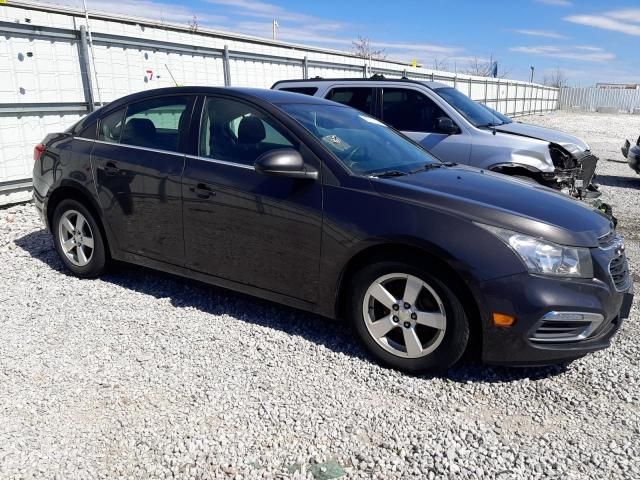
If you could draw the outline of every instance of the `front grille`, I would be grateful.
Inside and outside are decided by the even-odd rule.
[[[538,343],[567,343],[580,341],[589,338],[598,328],[604,319],[602,315],[593,313],[581,312],[550,312],[544,316],[534,332],[530,335],[529,339],[533,342]]]
[[[617,291],[624,291],[628,289],[630,280],[628,262],[623,249],[619,255],[612,260],[609,265],[609,272],[613,282]]]

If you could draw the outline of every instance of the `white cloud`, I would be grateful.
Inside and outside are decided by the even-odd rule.
[[[573,15],[565,18],[566,21],[574,23],[602,29],[614,31],[630,35],[640,36],[640,9],[629,9],[625,10],[608,11],[598,15]]]
[[[598,47],[586,46],[561,47],[555,46],[534,46],[532,47],[516,47],[510,48],[511,51],[516,52],[547,57],[589,62],[605,62],[614,60],[616,58],[615,54]]]
[[[272,19],[279,21],[278,40],[338,49],[344,51],[351,51],[357,35],[358,27],[348,23],[318,17],[286,9],[274,4],[258,0],[206,0],[211,6],[205,10],[188,7],[184,5],[153,0],[121,0],[117,3],[102,2],[97,0],[87,0],[89,11],[124,15],[187,25],[196,16],[200,27],[249,35],[267,39],[272,38]],[[423,63],[430,63],[434,57],[449,57],[463,53],[464,49],[445,45],[423,42],[386,41],[371,39],[371,44],[374,48],[385,49],[389,59],[410,60],[414,58]],[[43,3],[58,4],[82,9],[82,0],[43,0]],[[221,7],[211,12],[213,6]]]
[[[191,9],[185,6],[149,0],[120,0],[116,3],[109,3],[91,0],[87,0],[87,8],[89,12],[103,13],[130,16],[157,21],[162,21],[170,23],[186,24],[192,21],[195,14],[200,24],[217,22],[224,23],[228,21],[227,16],[217,15],[212,15],[206,12]],[[40,3],[65,6],[83,10],[82,0],[41,0]]]
[[[567,39],[568,37],[552,31],[543,30],[525,29],[514,29],[513,32],[518,33],[523,35],[540,37],[556,39]]]
[[[573,5],[572,1],[566,0],[533,0],[539,3],[555,6],[565,7],[569,7]]]

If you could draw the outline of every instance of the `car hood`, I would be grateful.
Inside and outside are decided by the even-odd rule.
[[[380,194],[416,203],[477,222],[508,229],[569,246],[594,247],[598,246],[598,238],[612,230],[612,223],[604,214],[593,208],[548,188],[487,171],[465,166],[457,165],[452,167],[440,167],[414,174],[390,178],[372,178],[373,187]]]
[[[589,150],[588,144],[579,138],[553,129],[526,124],[524,123],[515,122],[507,124],[501,125],[495,127],[497,131],[505,133],[519,135],[546,141],[560,145],[573,155],[578,156]]]

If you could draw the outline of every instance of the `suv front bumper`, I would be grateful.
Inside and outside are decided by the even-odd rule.
[[[633,283],[626,292],[617,292],[613,287],[599,280],[581,280],[557,279],[524,273],[482,283],[480,287],[484,301],[483,343],[482,358],[485,363],[518,366],[536,366],[567,362],[608,347],[611,339],[619,329],[624,319],[628,317],[633,299]],[[552,312],[584,312],[587,319],[601,317],[601,321],[583,338],[567,341],[550,342],[537,339],[536,334]],[[517,318],[512,327],[497,327],[491,321],[493,312],[506,314]]]

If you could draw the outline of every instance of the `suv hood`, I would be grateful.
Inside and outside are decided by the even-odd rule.
[[[496,130],[503,133],[519,135],[546,141],[552,143],[558,144],[564,148],[574,156],[580,156],[585,152],[590,150],[589,146],[581,139],[572,135],[552,129],[516,122],[512,123],[496,126]]]
[[[613,229],[610,220],[596,209],[558,193],[551,189],[483,170],[458,165],[453,167],[443,167],[404,176],[389,178],[372,178],[373,187],[380,194],[416,203],[474,221],[500,227],[538,237],[564,245],[593,248],[598,246],[598,238]]]

